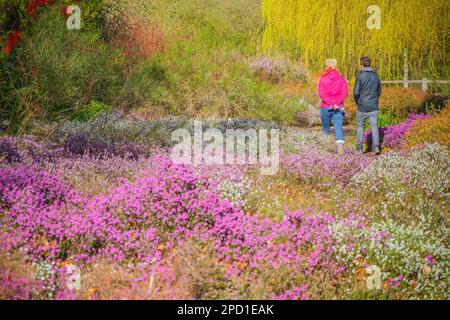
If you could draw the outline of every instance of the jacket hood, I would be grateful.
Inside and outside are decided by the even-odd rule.
[[[322,106],[326,107],[327,105],[342,104],[348,93],[347,87],[347,83],[345,79],[339,72],[334,69],[328,69],[322,76],[319,82],[319,95],[322,100]]]
[[[340,73],[333,69],[328,69],[322,76],[321,80],[324,86],[329,90],[326,91],[332,92],[339,91],[342,85],[342,82],[346,80],[340,75]]]
[[[339,71],[338,73],[335,69],[327,69],[329,70],[325,71],[323,75],[321,76],[325,79],[333,81],[337,81],[340,77]]]

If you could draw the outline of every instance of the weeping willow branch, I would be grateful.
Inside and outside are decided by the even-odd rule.
[[[349,77],[356,71],[361,54],[371,56],[379,72],[385,79],[402,78],[403,56],[406,49],[408,53],[410,75],[417,77],[428,75],[441,76],[448,76],[450,25],[450,2],[446,0],[291,0],[262,0],[262,14],[266,24],[263,36],[263,49],[271,53],[288,52],[297,56],[301,56],[313,70],[322,69],[324,59],[332,57],[338,59],[340,69]],[[369,14],[366,9],[371,5],[378,5],[381,9],[381,29],[368,29],[366,25]]]

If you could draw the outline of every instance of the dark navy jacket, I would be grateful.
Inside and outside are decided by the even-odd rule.
[[[379,77],[377,73],[370,67],[364,67],[358,74],[356,80],[354,90],[354,98],[356,103],[358,107],[358,111],[365,112],[370,112],[378,110],[379,101],[379,97],[381,94],[381,82]]]

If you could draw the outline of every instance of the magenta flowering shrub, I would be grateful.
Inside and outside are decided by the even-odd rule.
[[[345,267],[338,265],[333,257],[333,240],[329,231],[329,226],[335,219],[331,216],[325,214],[313,215],[307,215],[300,211],[286,211],[286,218],[280,222],[275,222],[267,218],[261,218],[254,216],[249,216],[240,211],[218,218],[214,226],[207,232],[207,238],[213,241],[215,251],[218,258],[229,264],[228,275],[238,274],[243,268],[248,267],[261,270],[268,267],[273,269],[291,267],[296,268],[297,272],[310,275],[317,270],[327,273],[338,274],[344,271]]]
[[[61,145],[49,140],[45,141],[38,141],[34,136],[10,137],[0,137],[0,162],[3,161],[9,164],[14,163],[23,162],[37,164],[46,162],[55,163],[62,160],[75,159],[87,155],[99,158],[105,158],[120,157],[132,160],[137,160],[141,157],[148,156],[154,152],[157,148],[147,148],[135,143],[118,143],[104,142],[101,138],[93,139],[82,133],[69,135],[62,141]]]
[[[277,295],[278,294],[272,294],[272,298],[275,300],[306,300],[308,299],[306,293],[309,287],[310,286],[306,284],[301,287],[296,287],[291,290],[287,290],[281,294]]]
[[[30,167],[23,165],[16,167],[4,167],[0,168],[0,209],[6,209],[8,213],[13,212],[17,209],[32,209],[39,208],[51,205],[56,202],[62,203],[73,196],[76,193],[59,181],[57,177],[48,173],[37,167]]]
[[[379,128],[380,132],[380,139],[382,146],[393,148],[399,148],[403,145],[404,141],[404,137],[407,132],[411,129],[415,121],[425,119],[429,116],[422,114],[411,114],[405,122],[398,124],[389,126],[385,128]],[[364,140],[370,147],[372,144],[372,134],[369,129],[364,136]]]
[[[407,289],[411,297],[444,297],[447,287],[429,279],[448,279],[448,250],[440,245],[446,229],[409,227],[397,224],[398,220],[387,223],[366,219],[373,209],[352,210],[346,197],[337,196],[343,208],[332,215],[314,210],[285,210],[280,219],[272,219],[255,210],[245,210],[246,193],[260,183],[253,178],[251,169],[244,166],[204,166],[196,167],[174,164],[165,150],[155,150],[155,157],[143,154],[136,158],[125,157],[121,155],[91,153],[75,154],[50,143],[42,144],[30,137],[4,139],[8,154],[17,154],[21,161],[2,161],[0,167],[0,249],[9,253],[21,253],[33,264],[34,275],[42,284],[33,297],[68,299],[76,298],[78,294],[65,286],[65,265],[74,264],[84,270],[100,261],[105,261],[112,266],[139,272],[146,279],[137,281],[136,286],[151,280],[154,275],[165,272],[171,283],[181,281],[170,260],[182,250],[192,256],[185,246],[195,243],[194,250],[205,249],[214,267],[200,274],[208,281],[217,281],[217,288],[223,287],[222,282],[242,281],[246,286],[258,276],[266,287],[264,298],[283,299],[313,299],[322,289],[317,279],[335,280],[352,276],[362,268],[377,266],[383,271],[383,284],[396,292]],[[381,183],[388,188],[391,179],[397,189],[385,194],[399,205],[398,213],[405,207],[399,196],[397,185],[419,185],[437,198],[448,190],[448,179],[442,173],[449,159],[446,151],[437,146],[411,151],[407,161],[396,153],[389,153],[376,159],[348,150],[341,157],[319,150],[302,146],[297,154],[282,154],[282,164],[287,173],[315,186],[325,187],[325,191],[341,192],[334,185],[345,186],[350,196],[359,195],[360,202],[368,201],[364,190],[376,187]],[[22,287],[21,280],[9,277],[6,285],[13,289]],[[83,183],[108,185],[96,188],[84,188]],[[240,296],[237,292],[222,291],[223,296]],[[144,289],[141,296],[152,297]],[[136,290],[131,287],[129,297]],[[18,298],[29,298],[21,293]],[[271,282],[274,275],[279,278]]]
[[[64,149],[49,141],[45,142],[37,142],[33,136],[24,136],[20,137],[0,137],[0,164],[3,158],[9,164],[22,162],[31,163],[40,163],[46,161],[54,161],[65,156]]]
[[[62,182],[57,177],[35,167],[20,166],[16,168],[8,167],[0,169],[0,200],[1,208],[4,213],[1,218],[8,239],[9,250],[13,247],[22,249],[34,260],[63,260],[70,256],[72,259],[86,261],[98,254],[106,255],[116,261],[127,259],[149,262],[160,257],[157,248],[160,236],[167,241],[187,238],[192,230],[208,223],[209,215],[221,210],[225,213],[232,207],[212,193],[208,193],[208,181],[196,175],[193,170],[182,166],[175,166],[166,159],[159,158],[154,161],[160,165],[154,167],[145,177],[137,179],[133,182],[125,181],[107,195],[98,195],[94,197],[82,196]]]
[[[19,153],[19,152],[14,144],[13,139],[9,137],[0,137],[0,162],[2,158],[8,163],[20,162],[21,161],[21,157]]]
[[[160,253],[155,250],[159,243],[167,245],[184,240],[193,234],[209,227],[214,221],[214,217],[221,215],[226,215],[236,209],[227,201],[220,199],[215,192],[215,185],[205,177],[198,175],[192,167],[173,164],[167,157],[156,157],[154,161],[156,165],[143,176],[132,182],[124,181],[122,185],[114,189],[107,196],[98,196],[90,203],[92,212],[100,212],[103,219],[110,216],[116,235],[109,232],[108,245],[105,251],[117,261],[121,261],[125,259],[149,262],[160,258]]]
[[[95,155],[99,155],[107,157],[116,156],[123,156],[135,160],[142,154],[146,153],[146,148],[134,143],[120,143],[115,144],[111,142],[107,142],[99,138],[93,138],[88,136],[87,134],[78,132],[73,135],[67,136],[64,141],[64,150],[70,154],[81,156],[86,154]]]
[[[84,203],[84,199],[78,195],[76,191],[67,186],[56,177],[36,167],[20,166],[15,168],[10,167],[0,168],[0,209],[3,213],[0,217],[2,223],[3,239],[2,243],[8,251],[18,247],[34,261],[42,259],[51,260],[64,258],[67,254],[67,246],[73,245],[74,252],[78,247],[77,237],[81,237],[86,233],[84,217],[79,208]]]
[[[283,155],[282,162],[286,171],[305,182],[311,183],[323,186],[331,186],[337,183],[341,185],[346,185],[350,182],[351,178],[371,163],[372,159],[347,148],[343,156],[338,157],[334,154],[319,151],[315,147],[299,149],[298,153]]]
[[[114,188],[107,195],[83,196],[60,180],[58,176],[49,173],[37,167],[30,167],[23,165],[16,167],[1,167],[0,172],[0,208],[3,212],[0,218],[5,231],[3,245],[7,245],[7,249],[20,248],[35,261],[42,260],[63,260],[69,257],[78,261],[88,261],[94,256],[103,255],[119,262],[125,261],[149,262],[160,259],[160,252],[156,249],[160,243],[183,241],[193,233],[199,234],[213,225],[216,220],[233,213],[242,213],[239,208],[232,206],[229,201],[223,200],[216,192],[217,182],[199,174],[193,167],[175,165],[166,157],[160,156],[152,159],[153,164],[141,177],[131,181],[123,179],[120,185]]]
[[[317,270],[337,274],[346,269],[336,264],[332,254],[332,238],[327,226],[335,219],[325,214],[307,215],[300,211],[286,212],[286,219],[280,222],[246,214],[238,204],[233,205],[229,200],[224,199],[218,189],[221,177],[237,179],[242,173],[230,173],[226,169],[222,175],[216,170],[213,178],[191,166],[175,165],[165,155],[152,158],[149,168],[133,181],[125,179],[106,194],[83,195],[63,181],[59,177],[36,166],[19,165],[0,168],[0,213],[2,249],[9,251],[19,250],[37,265],[41,265],[46,261],[56,276],[51,277],[52,288],[60,272],[59,263],[69,260],[84,266],[94,258],[106,258],[117,263],[133,263],[148,267],[162,259],[165,249],[179,245],[191,237],[211,244],[217,257],[228,265],[228,275],[232,276],[245,270],[302,266],[300,271],[310,275]],[[59,288],[54,288],[54,296]]]

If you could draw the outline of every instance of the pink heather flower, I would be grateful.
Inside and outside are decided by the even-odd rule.
[[[295,287],[291,290],[287,290],[281,294],[277,295],[276,294],[272,294],[272,298],[275,300],[306,300],[308,299],[306,293],[310,285],[306,284],[301,287]]]

